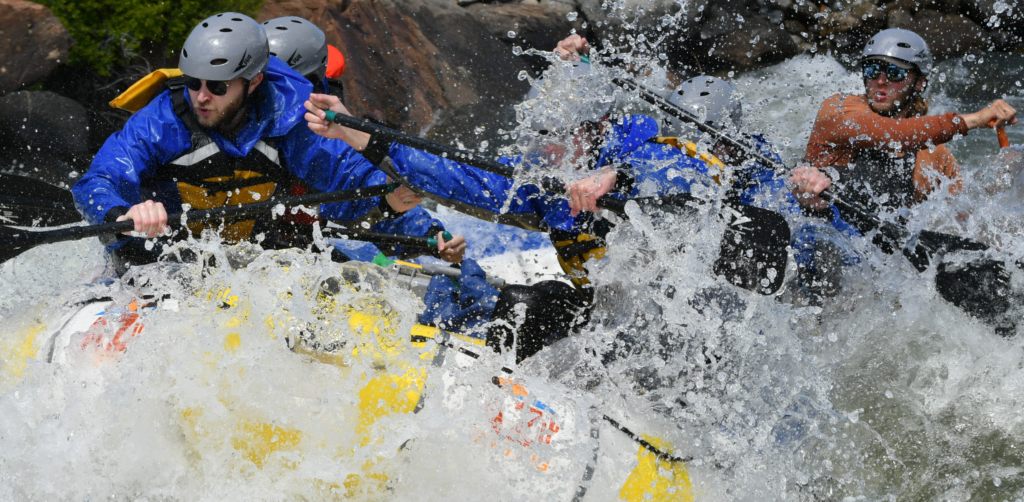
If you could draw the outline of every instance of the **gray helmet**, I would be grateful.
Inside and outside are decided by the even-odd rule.
[[[721,79],[712,76],[702,75],[688,80],[682,84],[674,91],[669,99],[670,102],[698,116],[707,124],[717,128],[728,127],[739,128],[742,118],[742,110],[739,93],[732,85]],[[666,120],[668,127],[667,136],[671,133],[678,135],[681,131],[680,125],[677,119],[670,118]]]
[[[326,73],[328,54],[327,42],[324,32],[315,25],[307,20],[296,16],[289,16],[274,19],[263,23],[270,46],[270,55],[275,56],[284,61],[293,69],[304,76],[308,76],[315,73],[322,79],[326,79]]]
[[[929,75],[933,65],[933,57],[925,41],[918,35],[910,31],[902,29],[887,29],[878,33],[869,40],[864,48],[862,60],[870,58],[893,58],[910,63],[916,66],[922,75]]]
[[[526,98],[528,102],[546,95],[544,100],[536,104],[532,110],[531,128],[535,130],[544,130],[551,131],[572,128],[586,121],[596,122],[611,112],[615,103],[612,86],[601,79],[597,72],[591,72],[591,64],[583,62],[575,61],[570,65],[560,62],[553,64],[541,78],[534,82]]]
[[[269,47],[267,37],[262,26],[250,17],[239,13],[227,12],[209,17],[194,28],[184,43],[179,63],[179,69],[186,75],[197,79],[224,81],[240,78],[250,80],[265,70],[269,61]]]

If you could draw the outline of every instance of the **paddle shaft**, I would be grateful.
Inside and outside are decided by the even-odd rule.
[[[367,121],[343,114],[325,110],[327,120],[346,127],[370,134],[373,139],[399,143],[426,152],[446,158],[495,174],[508,178],[514,178],[515,172],[514,167],[445,145],[439,144]],[[599,206],[620,215],[625,215],[625,201],[606,196],[602,196],[598,201]],[[547,191],[560,194],[566,194],[567,190],[563,182],[553,178],[545,178],[541,183],[541,188]]]
[[[234,218],[254,215],[271,211],[279,206],[290,207],[351,201],[373,197],[384,196],[396,189],[399,184],[388,184],[331,192],[317,193],[241,205],[177,213],[168,216],[168,226],[175,228],[182,226],[184,216],[190,221],[203,221],[222,218]],[[0,249],[26,248],[45,244],[126,232],[134,230],[135,221],[126,220],[119,222],[88,226],[78,226],[55,230],[36,232],[25,230],[18,230],[0,241]]]
[[[602,419],[659,458],[671,462],[679,462],[683,463],[692,461],[694,457],[688,457],[684,458],[672,455],[655,446],[619,423],[619,422],[602,413]],[[477,360],[481,358],[480,354],[458,346],[450,342],[447,338],[449,334],[443,331],[439,331],[440,336],[435,337],[434,341],[440,345],[455,350],[460,353]],[[501,371],[510,375],[514,372],[512,369],[502,366]],[[413,337],[421,339],[415,341],[426,341],[426,337]]]
[[[346,229],[336,228],[328,228],[323,231],[324,236],[335,237],[339,237],[343,236],[353,240],[368,242],[378,244],[402,246],[429,249],[437,249],[438,245],[438,240],[434,237],[424,237],[405,235],[380,233],[376,232],[351,231]],[[454,237],[449,232],[444,231],[442,236],[445,242],[449,241]]]

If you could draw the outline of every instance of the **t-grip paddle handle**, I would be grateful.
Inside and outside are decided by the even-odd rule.
[[[438,244],[438,240],[432,237],[427,239],[427,244],[432,248],[437,248]],[[445,242],[451,241],[454,237],[447,231],[442,232],[442,237]]]
[[[1006,148],[1010,146],[1010,143],[1004,127],[1000,125],[1001,126],[996,126],[996,121],[992,120],[989,124],[990,127],[995,127],[1000,148]]]

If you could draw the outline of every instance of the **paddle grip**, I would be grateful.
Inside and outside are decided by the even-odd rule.
[[[436,143],[370,122],[328,110],[324,110],[327,120],[346,127],[370,134],[375,137],[390,142],[395,142],[436,155],[454,160],[479,169],[508,178],[513,178],[515,173],[514,167],[445,145]],[[625,215],[624,208],[625,202],[605,195],[598,200],[598,206],[621,215]],[[548,191],[559,194],[565,194],[567,190],[564,183],[554,178],[546,178],[541,183],[541,188]]]
[[[997,133],[997,137],[1000,148],[1005,148],[1010,146],[1010,142],[1003,126],[996,126],[996,120],[989,121],[989,127],[994,127]]]

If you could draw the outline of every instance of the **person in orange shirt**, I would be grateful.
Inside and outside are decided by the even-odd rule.
[[[835,195],[847,201],[858,203],[874,211],[909,207],[924,200],[938,187],[945,183],[952,194],[960,193],[962,182],[959,166],[944,143],[973,129],[1017,123],[1016,110],[1003,100],[997,100],[978,112],[966,114],[948,113],[927,117],[928,104],[923,95],[933,62],[928,46],[921,37],[907,30],[887,28],[870,39],[863,52],[862,68],[865,85],[865,95],[835,95],[826,100],[819,111],[810,136],[805,159],[809,166],[797,167],[791,178],[797,199],[811,213],[828,205],[816,195],[830,187]],[[862,231],[868,231],[867,223],[842,215]]]

